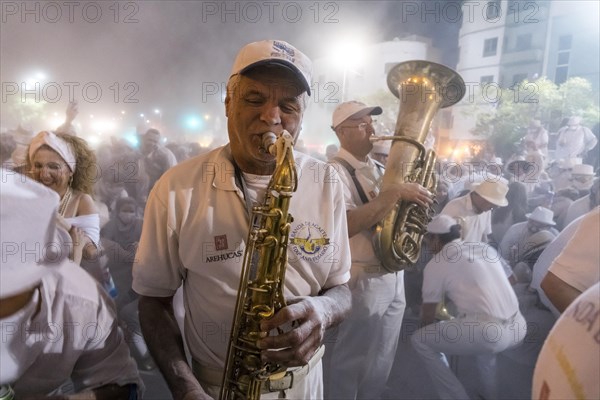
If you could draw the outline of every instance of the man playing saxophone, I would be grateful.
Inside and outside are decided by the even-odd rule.
[[[352,310],[349,316],[337,329],[337,337],[327,344],[326,359],[326,397],[333,399],[381,399],[395,356],[405,305],[403,272],[388,272],[382,265],[375,253],[372,244],[373,227],[389,213],[398,201],[403,200],[414,202],[424,207],[432,203],[431,195],[428,190],[416,183],[395,183],[380,190],[379,185],[384,173],[383,166],[368,156],[374,146],[369,139],[375,134],[372,116],[382,114],[380,106],[368,106],[358,101],[349,101],[339,105],[334,112],[332,127],[340,141],[341,149],[333,161],[344,187],[344,195],[347,208],[348,228],[352,253],[352,276],[349,285],[352,291]]]
[[[310,59],[285,41],[268,40],[247,44],[238,52],[227,86],[225,108],[228,124],[229,144],[178,165],[165,173],[155,185],[148,199],[143,230],[134,268],[134,290],[140,294],[139,313],[145,340],[175,399],[195,399],[216,398],[219,394],[240,278],[243,258],[254,206],[263,203],[271,176],[275,169],[275,157],[266,150],[262,138],[271,131],[279,138],[286,130],[295,140],[299,133],[310,90]],[[326,329],[339,323],[350,309],[350,294],[346,283],[349,279],[350,253],[342,186],[328,165],[294,151],[295,164],[298,171],[297,193],[303,193],[290,201],[289,212],[293,217],[289,230],[284,295],[288,304],[261,324],[262,338],[257,341],[262,360],[296,368],[291,387],[277,387],[278,392],[265,394],[260,398],[322,398],[322,367],[317,355]],[[172,298],[179,286],[183,286],[185,313],[184,337],[192,358],[190,367],[184,352],[183,339],[173,315]],[[285,333],[267,336],[268,331],[288,326]]]

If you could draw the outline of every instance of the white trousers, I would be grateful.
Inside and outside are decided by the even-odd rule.
[[[322,361],[320,360],[304,379],[298,382],[294,382],[293,388],[281,392],[265,393],[260,396],[260,400],[283,399],[296,400],[323,399],[323,378]],[[214,399],[219,399],[220,395],[221,387],[216,385],[211,385],[200,382],[204,390]]]
[[[406,303],[404,293],[404,272],[388,273],[376,268],[375,270],[363,269],[353,269],[349,285],[352,292],[352,309],[350,315],[338,327],[331,340],[326,343],[325,362],[325,398],[336,399],[379,399],[384,391],[395,357]]]
[[[414,348],[424,363],[427,370],[431,377],[440,399],[469,399],[463,386],[449,367],[446,355],[471,355],[476,357],[477,366],[480,377],[480,394],[487,400],[497,399],[496,374],[496,353],[500,352],[517,345],[524,339],[526,331],[526,321],[518,311],[516,316],[508,321],[500,321],[496,319],[484,316],[465,316],[428,325],[418,330],[412,335],[411,340]]]

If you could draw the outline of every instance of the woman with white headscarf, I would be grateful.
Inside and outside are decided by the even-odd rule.
[[[82,257],[89,260],[95,259],[98,255],[99,237],[99,214],[92,197],[94,180],[97,174],[96,167],[96,156],[84,140],[70,134],[42,131],[33,138],[28,149],[27,166],[27,171],[32,178],[57,192],[60,197],[59,213],[62,221],[72,237],[74,245],[72,259],[79,263]]]

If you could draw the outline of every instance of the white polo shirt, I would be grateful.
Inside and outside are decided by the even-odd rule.
[[[213,368],[223,368],[237,295],[245,245],[249,230],[249,216],[241,189],[236,186],[234,169],[229,146],[225,146],[179,164],[166,172],[156,184],[150,194],[146,208],[142,235],[133,270],[133,290],[144,296],[163,297],[172,296],[182,283],[184,288],[185,334],[192,356],[204,365]],[[291,200],[289,211],[293,218],[289,235],[288,262],[285,278],[285,296],[316,296],[321,290],[347,282],[350,275],[350,253],[342,186],[333,169],[324,163],[298,152],[294,152],[299,178],[298,188]]]
[[[491,245],[483,243],[466,243],[457,239],[445,245],[426,266],[424,270],[422,293],[423,303],[437,303],[442,301],[446,294],[456,306],[458,312],[466,315],[482,314],[501,319],[507,319],[513,316],[519,309],[517,298],[507,279],[501,263],[501,257]]]
[[[383,172],[369,156],[366,163],[358,160],[342,147],[336,156],[347,161],[355,170],[356,177],[368,199],[371,200],[377,197],[379,193],[379,183],[383,176]],[[377,257],[374,251],[372,243],[373,230],[367,229],[362,231],[350,238],[350,243],[352,250],[352,261],[354,267],[380,266],[381,262]],[[344,198],[347,210],[351,210],[363,205],[361,198],[354,182],[348,170],[337,161],[333,160],[330,162],[338,172],[340,179],[343,184]]]

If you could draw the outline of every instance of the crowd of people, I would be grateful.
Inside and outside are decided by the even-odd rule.
[[[600,324],[597,293],[599,280],[600,181],[589,153],[597,151],[597,138],[576,116],[570,117],[552,145],[541,121],[533,118],[521,142],[520,152],[504,162],[493,154],[470,160],[467,169],[449,159],[436,162],[436,192],[409,180],[384,181],[386,166],[401,142],[370,140],[376,135],[373,117],[382,114],[382,107],[354,100],[341,103],[333,112],[331,128],[340,145],[329,145],[324,155],[305,155],[298,146],[294,152],[294,166],[300,171],[288,210],[292,218],[285,231],[287,255],[284,295],[288,303],[260,322],[254,345],[261,362],[286,367],[282,376],[262,384],[262,398],[329,399],[382,399],[398,352],[402,329],[413,320],[417,325],[409,340],[439,399],[488,398],[567,398],[600,396],[598,381],[594,378],[600,351],[587,351]],[[288,42],[269,40],[244,45],[233,62],[225,102],[229,143],[209,150],[190,145],[164,145],[161,132],[153,127],[140,132],[139,150],[116,138],[94,150],[72,128],[78,105],[68,105],[66,122],[54,131],[42,131],[30,138],[24,151],[9,134],[2,134],[2,252],[0,306],[1,347],[0,390],[25,398],[87,395],[99,399],[142,399],[145,388],[139,371],[160,371],[174,399],[217,399],[223,386],[229,339],[243,264],[261,256],[244,254],[252,232],[271,215],[255,209],[289,192],[271,187],[271,176],[280,163],[263,142],[267,133],[283,136],[285,131],[298,143],[311,83],[311,60]],[[418,261],[405,270],[389,271],[372,241],[379,225],[402,202],[431,210]],[[452,368],[449,358],[472,356],[478,379],[471,382]],[[576,331],[585,311],[591,329]],[[507,392],[503,380],[508,369],[512,388]],[[571,377],[557,365],[567,362]],[[515,378],[509,372],[525,371]]]

